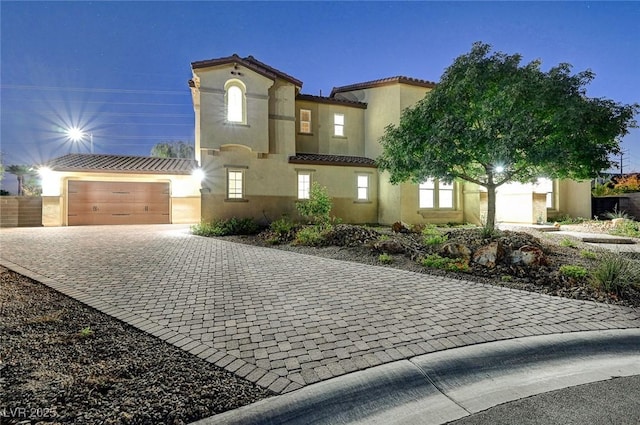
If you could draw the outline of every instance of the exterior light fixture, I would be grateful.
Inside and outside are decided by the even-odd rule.
[[[90,153],[94,154],[93,136],[92,132],[87,134],[80,129],[76,127],[72,127],[66,130],[67,137],[71,140],[75,142],[84,141],[85,136],[89,136],[90,146]]]
[[[192,171],[192,176],[199,181],[203,181],[205,179],[206,175],[204,171],[200,168],[197,168]]]

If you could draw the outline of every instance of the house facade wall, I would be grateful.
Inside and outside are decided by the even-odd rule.
[[[580,182],[571,180],[559,180],[555,186],[557,189],[555,199],[555,207],[547,213],[550,219],[568,215],[574,218],[578,217],[587,218],[592,218],[591,199],[591,184],[588,180]]]
[[[398,125],[403,110],[416,104],[432,89],[433,83],[399,77],[340,88],[329,97],[299,95],[301,83],[290,77],[264,65],[235,56],[198,64],[193,70],[192,93],[194,103],[196,154],[206,175],[202,191],[202,219],[207,221],[219,218],[250,217],[267,222],[286,215],[296,219],[297,176],[300,171],[311,172],[313,180],[326,187],[335,204],[333,214],[346,222],[391,224],[397,221],[408,223],[468,223],[481,224],[486,216],[486,193],[477,185],[466,182],[455,182],[453,208],[419,208],[419,185],[410,182],[392,186],[387,172],[354,164],[347,166],[326,163],[318,165],[292,164],[289,158],[297,154],[339,155],[375,159],[383,152],[379,141],[389,124]],[[588,194],[583,185],[575,182],[561,182],[554,186],[555,208],[546,209],[545,194],[536,193],[533,187],[505,185],[497,193],[498,221],[532,223],[560,213],[589,216]],[[225,122],[225,86],[232,80],[237,81],[246,89],[246,123],[232,124]],[[231,168],[243,172],[243,195],[241,199],[228,199],[228,173]],[[370,196],[365,203],[356,201],[356,177],[359,173],[369,173]],[[301,109],[311,111],[311,133],[300,132]],[[345,117],[344,136],[334,135],[334,116],[337,112]]]
[[[365,109],[335,104],[329,104],[303,100],[297,100],[295,104],[296,112],[296,152],[301,153],[313,153],[354,156],[365,156]],[[301,109],[311,110],[311,118],[312,134],[307,134],[299,132],[300,114]],[[336,114],[343,114],[345,119],[344,136],[334,136],[334,115]]]

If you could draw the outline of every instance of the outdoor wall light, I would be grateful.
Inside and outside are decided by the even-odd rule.
[[[206,175],[204,171],[200,168],[197,168],[192,171],[192,176],[199,181],[203,181],[205,179]]]

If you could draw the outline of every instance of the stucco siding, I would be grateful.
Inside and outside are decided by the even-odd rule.
[[[218,149],[224,145],[235,144],[242,144],[257,152],[269,152],[269,89],[274,84],[272,80],[249,70],[241,76],[230,74],[233,70],[233,65],[226,65],[214,69],[198,70],[195,74],[199,77],[200,123],[200,148]],[[225,84],[230,80],[239,80],[246,88],[245,96],[246,106],[246,124],[228,123],[226,119],[225,94]]]

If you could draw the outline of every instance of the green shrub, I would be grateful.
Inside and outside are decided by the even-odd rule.
[[[588,250],[581,250],[580,252],[580,256],[584,258],[591,259],[596,259],[597,257],[596,253],[593,252]]]
[[[562,275],[570,278],[579,280],[584,278],[588,275],[588,271],[584,267],[580,266],[572,265],[562,265],[559,270]]]
[[[424,267],[428,267],[432,268],[443,269],[449,271],[468,271],[469,269],[468,263],[462,259],[454,259],[441,256],[437,254],[432,254],[423,258],[420,262]]]
[[[294,242],[295,245],[312,246],[318,246],[323,244],[326,233],[332,228],[323,226],[316,225],[314,226],[307,226],[300,229],[296,234]]]
[[[509,282],[513,281],[513,277],[510,275],[502,275],[501,277],[501,281],[504,282]]]
[[[435,235],[431,236],[428,236],[424,238],[424,244],[429,246],[438,245],[442,244],[447,241],[448,238],[447,235]]]
[[[393,257],[390,255],[386,253],[383,253],[379,255],[378,260],[381,263],[385,264],[389,264],[393,262]]]
[[[423,239],[423,243],[428,246],[438,245],[443,243],[447,241],[448,237],[447,235],[442,233],[435,225],[426,225],[422,230]]]
[[[612,187],[610,187],[611,182],[607,182],[603,184],[600,184],[596,182],[595,186],[592,189],[592,194],[594,197],[598,197],[610,195],[617,193]]]
[[[614,208],[613,212],[608,212],[604,215],[609,219],[616,219],[621,218],[625,220],[629,220],[631,217],[628,215],[626,211],[622,210],[618,210],[617,205],[617,203],[614,207]]]
[[[328,194],[327,188],[320,185],[316,182],[313,182],[310,191],[310,198],[306,200],[301,200],[296,202],[296,208],[299,214],[309,221],[310,223],[323,225],[328,224],[331,222],[330,212],[332,208],[332,201]]]
[[[567,238],[565,238],[560,241],[560,246],[567,247],[575,248],[577,246],[575,241],[572,240]]]
[[[270,230],[279,235],[283,236],[288,234],[295,229],[296,225],[292,220],[287,217],[283,217],[277,220],[273,221],[270,225]]]
[[[613,235],[640,238],[640,222],[633,221],[626,219],[618,224],[612,229],[608,232]]]
[[[259,227],[252,218],[245,218],[239,219],[234,217],[230,219],[224,220],[225,219],[216,220],[210,223],[201,223],[191,227],[191,232],[196,235],[209,237],[214,236],[241,235],[249,235],[258,233],[260,229]]]
[[[640,267],[637,262],[625,258],[615,253],[607,253],[601,257],[601,261],[592,273],[591,282],[594,287],[605,292],[620,294],[627,286],[640,286]]]

